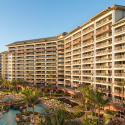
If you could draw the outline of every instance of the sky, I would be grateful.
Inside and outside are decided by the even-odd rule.
[[[6,51],[7,49],[6,45],[14,42],[19,41],[34,39],[48,37],[55,36],[63,32],[68,32],[79,26],[83,24],[95,15],[106,8],[111,6],[115,4],[125,6],[125,0],[0,0],[0,52]]]

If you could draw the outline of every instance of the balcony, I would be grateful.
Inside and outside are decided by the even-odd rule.
[[[30,46],[26,46],[26,48],[34,48],[34,45],[28,45]]]
[[[45,66],[56,66],[56,64],[48,64]]]
[[[120,27],[115,30],[115,34],[117,34],[125,31],[125,26],[121,27]]]
[[[65,52],[71,51],[71,47],[70,49],[65,49]]]
[[[96,58],[96,62],[107,61],[111,61],[113,59],[110,57],[108,58]]]
[[[15,50],[17,48],[15,47],[9,47],[9,50]]]
[[[82,68],[79,66],[75,66],[77,67],[73,67],[73,69],[77,69],[78,70]]]
[[[24,53],[24,51],[17,51],[17,53]]]
[[[80,44],[81,40],[81,38],[82,37],[78,38],[74,40],[73,39],[73,44],[72,45],[78,44],[76,45]]]
[[[93,73],[89,72],[82,72],[82,75],[91,75],[92,77]]]
[[[34,52],[34,49],[29,49],[31,50],[26,50],[26,53],[30,52]]]
[[[65,65],[71,65],[71,63],[70,62],[66,62]]]
[[[56,47],[52,47],[50,48],[46,48],[46,51],[56,51]]]
[[[107,33],[99,35],[96,37],[96,41],[98,41],[104,39],[105,39],[112,36],[112,35],[111,31],[110,33]]]
[[[84,34],[94,29],[94,26],[90,26],[84,29],[83,30],[83,34]]]
[[[73,78],[73,80],[76,80],[81,81],[81,78]]]
[[[64,53],[64,50],[60,50],[60,51],[57,52],[59,53]]]
[[[122,51],[123,50],[124,52],[125,48],[125,45],[120,45],[116,47],[115,46],[115,51]]]
[[[59,41],[58,44],[64,44],[64,42]]]
[[[81,36],[81,32],[76,33],[74,36],[73,34],[73,39],[75,39]]]
[[[117,76],[120,77],[125,77],[125,73],[115,73],[116,78]]]
[[[125,55],[117,55],[116,54],[115,59],[125,59]]]
[[[28,57],[25,59],[29,60],[30,59],[34,59],[34,57]]]
[[[64,72],[58,72],[59,75],[64,75]]]
[[[56,70],[56,68],[48,68],[45,70]]]
[[[73,51],[73,54],[80,54],[81,52],[81,50],[76,50],[78,51]]]
[[[96,76],[112,76],[112,73],[96,73]]]
[[[111,29],[111,23],[110,25],[104,26],[96,30],[96,34],[97,34],[108,29]]]
[[[89,51],[94,49],[94,46],[89,46],[91,47],[84,47],[82,51],[83,52]]]
[[[26,54],[26,56],[32,55],[33,57],[34,53],[28,53],[30,54]]]
[[[36,68],[37,71],[45,70],[45,68]]]
[[[121,42],[125,40],[125,34],[124,36],[120,36],[116,38],[115,37],[115,41],[116,43]]]
[[[93,66],[83,66],[83,69],[93,69]]]
[[[83,58],[93,56],[95,54],[92,52],[86,52],[88,53],[84,53],[82,56]]]
[[[57,57],[55,56],[48,56],[45,58],[49,58],[52,59]]]
[[[79,44],[74,46],[73,45],[73,49],[76,49],[82,46]]]
[[[125,68],[125,64],[115,64],[115,68]]]
[[[73,64],[81,64],[81,61],[74,61]],[[70,63],[70,65],[71,65],[71,64]]]
[[[96,48],[98,48],[110,45],[112,44],[112,41],[110,41],[106,42],[108,41],[104,42],[98,43],[96,45]]]
[[[96,52],[97,55],[103,54],[110,53],[112,52],[112,49],[105,49],[97,51]]]
[[[105,83],[106,85],[106,80],[96,80],[97,83]]]
[[[93,82],[93,80],[91,79],[87,79],[83,78],[82,81],[85,82]]]
[[[73,56],[74,61],[76,59],[80,59],[81,57],[81,55],[77,55],[79,56]]]
[[[89,44],[91,44],[95,41],[91,40],[85,40],[87,41],[83,41],[83,46],[85,46]]]
[[[52,51],[50,52],[46,52],[47,55],[54,54],[56,54],[56,52]]]
[[[58,62],[64,62],[64,59],[58,59]]]
[[[94,33],[95,32],[90,32],[92,33],[89,33],[85,35],[83,35],[83,37],[82,41],[84,41],[93,37]]]
[[[36,53],[37,52],[45,51],[45,47],[44,49],[36,49]]]
[[[40,44],[36,44],[36,48],[39,48],[40,47],[41,49],[42,45]]]
[[[112,16],[108,17],[107,17],[101,20],[96,23],[96,27],[98,27],[112,20]]]
[[[56,46],[56,43],[47,43],[46,46]]]
[[[91,59],[87,59],[89,60],[83,60],[82,63],[92,63],[94,61]]]
[[[65,70],[71,70],[71,68],[65,68]]]
[[[96,66],[97,69],[110,68],[112,68],[112,66],[108,65],[109,66],[103,65],[99,65],[101,66]]]
[[[45,80],[37,80],[34,82],[39,83],[45,83]]]
[[[73,75],[81,75],[81,71],[77,71],[79,72],[73,72]]]
[[[58,50],[64,49],[64,46],[58,46]]]

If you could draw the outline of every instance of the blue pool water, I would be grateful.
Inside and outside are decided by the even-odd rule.
[[[10,98],[5,101],[6,102],[10,102],[14,99]]]
[[[19,110],[15,110],[12,108],[10,108],[10,110],[8,112],[4,113],[2,118],[0,120],[0,125],[16,125],[16,122],[15,115],[20,112]],[[43,107],[39,104],[38,104],[36,105],[35,106],[35,111],[40,113],[44,113],[45,112],[45,108]],[[31,106],[30,108],[29,106],[29,111],[33,111]]]

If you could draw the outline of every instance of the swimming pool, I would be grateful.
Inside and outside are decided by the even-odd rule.
[[[19,110],[15,110],[12,108],[10,108],[8,112],[4,113],[2,118],[0,120],[0,125],[16,125],[16,122],[15,115],[20,112]],[[35,110],[34,111],[41,113],[41,114],[45,112],[45,109],[42,105],[38,104],[36,105],[35,106]],[[32,107],[29,107],[29,111],[32,111]]]

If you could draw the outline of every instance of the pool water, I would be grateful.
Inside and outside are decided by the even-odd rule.
[[[15,115],[20,112],[19,110],[15,110],[12,108],[10,108],[8,112],[4,113],[3,116],[0,120],[0,125],[16,125],[16,122]],[[45,108],[39,104],[38,104],[36,105],[35,106],[34,112],[35,111],[41,113],[41,114],[45,112]],[[32,107],[29,107],[29,111],[33,111]]]
[[[14,99],[10,98],[5,101],[3,102],[10,102]]]

